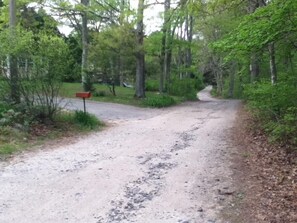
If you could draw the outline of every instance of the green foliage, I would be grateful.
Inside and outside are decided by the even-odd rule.
[[[94,31],[91,35],[92,41],[89,48],[90,49],[89,56],[89,61],[92,66],[91,72],[96,82],[100,80],[104,82],[108,82],[112,79],[116,85],[120,85],[120,78],[125,81],[131,79],[131,74],[135,74],[135,58],[134,54],[135,50],[135,44],[134,33],[132,32],[133,28],[131,24],[124,23],[121,25],[115,25],[104,28],[100,33]]]
[[[23,148],[23,143],[26,141],[27,137],[27,133],[14,128],[10,126],[1,126],[0,129],[0,159],[1,157],[2,156],[9,155],[15,152],[16,152],[22,148]]]
[[[174,79],[170,85],[169,92],[172,95],[179,96],[183,97],[188,100],[196,100],[197,98],[197,92],[203,88],[202,85],[202,83],[200,79],[192,79],[189,78],[185,79]]]
[[[22,122],[21,121],[23,116],[22,115],[20,112],[17,112],[12,109],[9,109],[9,110],[2,112],[1,115],[2,116],[0,120],[0,126],[10,126],[14,124]]]
[[[159,89],[159,82],[156,80],[147,80],[146,83],[146,91],[158,91]]]
[[[0,119],[3,118],[3,113],[7,112],[10,108],[11,110],[11,107],[8,103],[2,102],[0,100]]]
[[[297,97],[296,99],[297,91],[297,81],[296,77],[290,75],[289,78],[283,74],[280,78],[279,82],[275,85],[271,85],[271,82],[263,81],[258,83],[252,84],[245,86],[244,93],[246,99],[250,107],[259,118],[262,122],[265,127],[265,129],[270,135],[273,140],[278,141],[285,141],[292,144],[296,144],[297,134],[296,136],[297,116]]]
[[[294,38],[291,32],[296,32],[296,25],[293,21],[296,19],[297,15],[296,16],[297,5],[296,1],[292,0],[285,1],[281,0],[271,1],[267,6],[259,8],[253,13],[249,15],[244,16],[242,21],[227,37],[222,39],[218,41],[214,44],[214,48],[233,53],[233,55],[243,54],[255,50],[259,50],[264,48],[269,43],[282,40],[285,38]]]
[[[9,29],[1,30],[0,35],[0,50],[1,48],[0,55],[2,57],[4,57],[8,55],[13,55],[17,56],[21,55],[25,55],[31,50],[33,45],[34,45],[33,33],[25,30],[20,27],[17,27],[14,31],[13,38],[10,36],[12,35]]]
[[[283,117],[276,122],[271,121],[265,124],[265,129],[270,135],[271,140],[275,142],[280,142],[292,145],[297,145],[297,134],[296,136],[297,128],[297,108],[295,107],[289,107],[284,113]]]
[[[144,99],[143,100],[143,105],[145,106],[158,108],[167,107],[176,104],[176,101],[171,97],[167,95],[151,95]]]
[[[101,125],[103,124],[93,115],[88,113],[84,113],[83,111],[75,111],[75,114],[74,119],[76,123],[85,128],[90,129],[95,129]]]
[[[69,65],[66,70],[63,74],[63,82],[80,82],[82,78],[81,77],[81,68],[82,50],[79,42],[81,37],[82,36],[76,35],[71,35],[67,37],[65,37],[65,41],[68,47],[69,54],[69,58],[68,61]]]
[[[94,97],[105,97],[106,95],[106,91],[102,90],[98,91],[95,91],[93,94]]]
[[[0,155],[9,155],[13,153],[17,150],[15,146],[10,144],[3,144],[5,145],[1,145],[0,148]]]

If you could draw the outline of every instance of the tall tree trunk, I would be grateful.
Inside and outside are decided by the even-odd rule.
[[[275,57],[275,47],[273,42],[269,44],[268,48],[269,48],[270,64],[271,81],[271,82],[273,85],[276,84],[277,80],[277,73]]]
[[[165,30],[163,31],[165,36],[165,45],[164,60],[163,71],[163,75],[165,82],[165,90],[167,91],[169,90],[170,78],[170,74],[171,58],[172,54],[171,53],[171,30],[170,11],[171,1],[169,0],[165,0],[164,5],[164,22]]]
[[[186,18],[186,24],[185,28],[187,36],[187,40],[189,45],[186,50],[186,62],[187,74],[185,74],[189,77],[193,75],[191,71],[189,72],[190,67],[191,69],[192,63],[192,54],[191,45],[193,37],[193,16],[189,15],[187,15]]]
[[[135,97],[140,98],[144,98],[145,96],[145,58],[143,46],[144,32],[143,18],[144,12],[144,0],[139,0],[138,4],[137,17],[137,42],[136,63],[136,88]]]
[[[165,0],[164,5],[164,18],[162,30],[163,33],[162,38],[161,59],[160,57],[161,72],[160,77],[159,92],[162,93],[165,91],[166,85],[166,83],[165,85],[168,75],[168,67],[167,63],[168,59],[168,35],[170,35],[170,26],[169,28],[170,20],[170,16],[169,12],[170,8],[170,0]]]
[[[17,56],[12,54],[8,56],[8,58],[9,76],[10,80],[11,98],[14,103],[19,103],[20,101],[20,93],[19,80],[17,62]],[[14,38],[15,33],[16,21],[16,1],[14,0],[10,0],[9,5],[9,22],[10,32],[11,38]]]
[[[119,83],[122,88],[124,86],[123,82],[124,84],[124,74],[123,69],[124,71],[123,59],[121,53],[120,53],[118,57],[118,67],[119,79]]]
[[[229,89],[228,96],[229,98],[233,98],[234,97],[234,93],[235,79],[235,74],[237,71],[237,62],[235,61],[233,61],[231,67],[229,78],[230,79],[229,82]]]
[[[223,92],[224,84],[223,76],[223,72],[221,68],[221,61],[220,57],[214,55],[211,59],[211,69],[214,74],[217,87],[217,94],[220,96],[222,96]]]
[[[178,60],[179,74],[179,78],[182,79],[183,79],[184,76],[183,69],[182,69],[184,64],[184,60],[183,51],[181,45],[182,44],[178,44]],[[178,35],[179,35],[178,38],[182,43],[183,40],[183,30],[182,25],[183,27],[183,22],[181,22],[180,27],[180,31]]]
[[[160,62],[161,70],[159,82],[159,93],[163,93],[164,91],[164,83],[165,81],[164,82],[165,77],[164,79],[164,74],[163,70],[164,68],[165,52],[166,36],[166,31],[165,24],[163,24],[162,32],[163,32],[162,38],[161,49]]]
[[[253,52],[251,53],[250,62],[250,79],[251,83],[252,83],[259,77],[260,73],[259,55],[255,52]],[[254,13],[257,9],[266,5],[265,1],[263,0],[249,0],[248,3],[248,13],[250,14]]]
[[[86,91],[91,91],[92,89],[92,87],[90,77],[88,71],[88,43],[89,45],[88,36],[88,26],[87,28],[88,21],[86,8],[89,6],[89,0],[81,0],[81,4],[85,6],[85,10],[82,13],[82,25],[81,29],[82,39],[82,60],[81,69],[82,81],[83,89]]]
[[[257,78],[258,78],[260,73],[259,56],[255,53],[253,53],[250,60],[250,78],[252,84]]]

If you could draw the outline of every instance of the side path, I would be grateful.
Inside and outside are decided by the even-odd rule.
[[[45,149],[35,153],[29,153],[15,159],[0,169],[0,222],[6,223],[13,222],[47,223],[54,222],[80,222],[97,223],[102,222],[179,223],[226,223],[219,215],[220,210],[229,202],[229,194],[234,193],[233,188],[230,154],[233,150],[228,141],[229,137],[229,131],[233,124],[240,101],[214,100],[209,97],[209,88],[202,92],[204,95],[204,102],[189,102],[169,110],[161,114],[155,114],[148,118],[133,119],[78,140],[74,143],[59,146],[54,149]]]
[[[133,106],[112,103],[98,102],[90,100],[86,100],[86,108],[87,112],[95,115],[99,118],[104,121],[120,121],[137,120],[141,120],[150,118],[156,115],[162,114],[165,110],[163,109],[141,108]],[[83,110],[83,99],[65,99],[65,108],[73,110]]]

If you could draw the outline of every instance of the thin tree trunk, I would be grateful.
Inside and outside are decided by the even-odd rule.
[[[270,63],[270,68],[271,78],[271,82],[273,85],[276,84],[277,80],[277,73],[275,57],[275,48],[274,43],[270,43],[268,49],[269,47]]]
[[[187,15],[186,18],[186,24],[185,28],[187,36],[187,40],[189,44],[189,45],[186,50],[186,62],[187,74],[185,74],[189,77],[192,76],[192,72],[189,72],[190,67],[191,69],[192,63],[192,54],[191,45],[193,37],[193,16]]]
[[[183,66],[183,51],[181,47],[181,44],[179,44],[178,47],[178,54],[179,68],[180,72],[179,70],[179,75],[180,79],[183,79],[183,68],[182,70]],[[178,39],[181,41],[183,41],[183,27],[182,29],[183,21],[180,26],[180,33]]]
[[[88,72],[88,28],[87,26],[88,22],[87,13],[85,8],[85,11],[82,12],[82,25],[81,29],[82,39],[82,60],[81,69],[82,81],[83,89],[86,91],[90,91],[92,90],[90,78]],[[89,0],[81,0],[81,4],[82,4],[86,7],[90,6],[89,5]]]
[[[165,88],[167,92],[169,89],[170,79],[170,75],[171,57],[171,28],[170,13],[170,9],[171,1],[169,0],[165,0],[164,5],[164,25],[166,29],[165,32],[165,48],[164,59],[163,74],[165,82]]]
[[[233,98],[234,97],[234,93],[235,79],[235,74],[237,70],[237,63],[234,61],[233,60],[231,67],[231,69],[229,77],[230,81],[229,79],[229,91],[228,96],[229,98]]]
[[[145,58],[143,46],[144,32],[143,22],[144,8],[144,0],[139,0],[138,4],[137,17],[137,42],[136,63],[136,89],[135,96],[138,98],[144,98],[145,96]]]
[[[162,38],[161,49],[160,62],[161,70],[159,82],[159,93],[163,93],[164,91],[164,72],[163,72],[165,56],[165,52],[166,36],[166,28],[164,23],[163,25],[162,31],[163,33]]]
[[[260,73],[259,58],[257,54],[255,53],[253,53],[250,60],[250,79],[252,84],[257,78],[258,78]]]
[[[169,12],[170,8],[170,0],[165,0],[164,5],[164,20],[162,30],[163,34],[162,39],[162,44],[160,61],[161,67],[160,81],[159,88],[159,92],[162,93],[165,91],[166,85],[166,81],[168,77],[168,63],[167,65],[168,59],[168,44],[170,32],[170,25],[169,27],[170,21],[169,22],[170,18]],[[165,87],[164,85],[165,83]]]
[[[123,63],[123,59],[121,54],[120,52],[118,59],[118,68],[119,78],[120,86],[123,87],[124,79],[124,75],[123,68],[124,70]]]
[[[20,101],[20,93],[19,80],[17,62],[17,56],[12,54],[8,56],[9,78],[10,78],[11,98],[14,101],[12,102],[19,103]],[[10,0],[9,5],[9,22],[10,32],[11,38],[14,38],[15,33],[16,21],[16,1],[14,0]]]
[[[260,74],[259,55],[256,54],[258,53],[253,52],[251,55],[250,62],[250,80],[252,84],[259,76]],[[249,0],[248,3],[248,13],[251,14],[255,12],[258,8],[265,6],[265,1],[261,0]]]

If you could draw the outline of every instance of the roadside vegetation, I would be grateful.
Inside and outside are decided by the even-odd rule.
[[[63,111],[61,110],[54,115],[51,120],[47,119],[37,119],[31,114],[26,114],[18,112],[18,108],[11,106],[6,106],[5,110],[2,102],[1,106],[2,106],[0,117],[0,160],[6,158],[15,153],[24,151],[25,150],[31,150],[39,145],[53,141],[58,141],[66,137],[72,137],[77,136],[77,134],[83,135],[89,132],[101,129],[104,125],[104,123],[100,122],[96,117],[90,114],[79,111],[72,112],[68,111]]]

